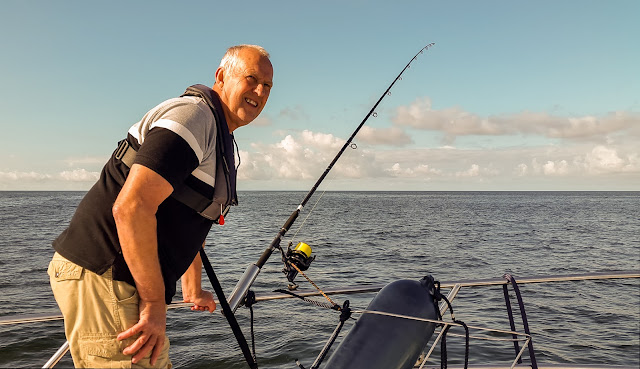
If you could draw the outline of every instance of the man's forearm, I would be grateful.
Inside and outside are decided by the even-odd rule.
[[[140,298],[146,301],[151,302],[160,301],[164,302],[165,298],[164,294],[165,290],[158,254],[157,245],[156,221],[155,214],[147,214],[143,211],[135,210],[116,217],[117,230],[124,258],[134,279]]]
[[[156,213],[159,205],[169,196],[173,189],[169,183],[156,173],[145,167],[134,164],[124,185],[113,206],[113,214],[123,255],[134,279],[140,298],[147,302],[165,302],[165,288],[158,255],[157,224]]]
[[[195,297],[202,291],[201,285],[202,262],[199,252],[194,259],[190,266],[181,278],[182,282],[182,287],[183,299],[186,301]]]

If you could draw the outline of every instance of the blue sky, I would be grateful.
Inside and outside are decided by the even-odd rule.
[[[640,2],[632,1],[364,1],[272,1],[212,2],[117,1],[107,2],[63,1],[4,1],[0,15],[1,66],[0,103],[0,190],[82,190],[90,188],[115,145],[148,109],[165,99],[179,95],[190,83],[212,84],[215,69],[228,46],[243,43],[262,44],[271,54],[275,72],[271,97],[260,119],[236,132],[242,159],[239,188],[246,190],[308,190],[384,90],[416,52],[433,41],[435,45],[415,61],[356,138],[357,150],[348,150],[328,177],[326,190],[640,190],[640,50],[638,46]]]

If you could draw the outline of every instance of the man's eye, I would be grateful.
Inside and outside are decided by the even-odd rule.
[[[253,83],[257,82],[257,80],[254,76],[250,75],[246,77],[248,81]]]

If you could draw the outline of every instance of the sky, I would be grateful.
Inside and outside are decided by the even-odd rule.
[[[88,190],[98,178],[101,168],[130,127],[159,102],[180,95],[191,84],[213,85],[215,69],[229,45],[258,44],[269,50],[274,68],[274,85],[267,105],[259,119],[235,132],[241,160],[238,190],[309,190],[377,100],[414,55],[427,44],[436,43],[414,61],[367,122],[322,184],[323,190],[426,191],[519,191],[578,190],[597,191],[640,190],[640,47],[639,0],[438,1],[201,1],[3,1],[0,16],[0,190]]]

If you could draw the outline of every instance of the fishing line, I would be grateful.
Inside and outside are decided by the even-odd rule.
[[[281,246],[277,246],[281,253],[283,263],[285,264],[285,274],[286,272],[287,266],[295,269],[300,274],[331,304],[329,308],[340,311],[341,307],[322,291],[314,281],[308,276],[294,263],[290,263],[284,251]],[[289,241],[289,250],[290,250],[294,240],[305,224],[322,198],[338,175],[336,171],[329,179],[328,183],[326,183],[325,188],[315,202],[313,206],[296,231]],[[301,298],[305,301],[314,304],[318,306],[322,306],[322,303],[312,300]],[[299,286],[292,281],[289,285],[289,290],[295,290]],[[357,147],[356,143],[351,143],[350,148],[356,151]],[[273,292],[279,292],[287,293],[285,290],[277,290]]]
[[[294,240],[305,225],[307,221],[312,214],[319,203],[338,175],[335,171],[331,177],[329,178],[324,190],[320,194],[320,195],[302,221],[300,225],[292,236],[289,241],[289,246],[292,246]],[[390,87],[398,80],[402,80],[401,73],[387,90],[369,113],[365,119],[365,122],[369,116],[377,117],[378,113],[374,110],[383,98],[391,95]],[[358,148],[356,143],[352,142],[362,125],[362,124],[349,139],[339,154],[342,154],[347,146],[354,150]],[[285,257],[282,247],[278,246],[277,248],[282,252],[283,262],[287,263]],[[433,45],[433,43],[423,48],[416,56]],[[410,68],[410,63],[416,58],[415,56],[403,71]],[[302,273],[305,278],[309,279],[307,276]]]
[[[336,172],[335,171],[326,184],[325,189],[321,193],[319,197],[316,201],[313,206],[309,211],[296,231],[291,238],[289,244],[291,245],[296,237],[303,227],[317,206],[324,195],[331,186],[331,185],[337,177],[339,173]],[[351,143],[350,147],[352,150],[356,150],[357,146],[355,143]]]

